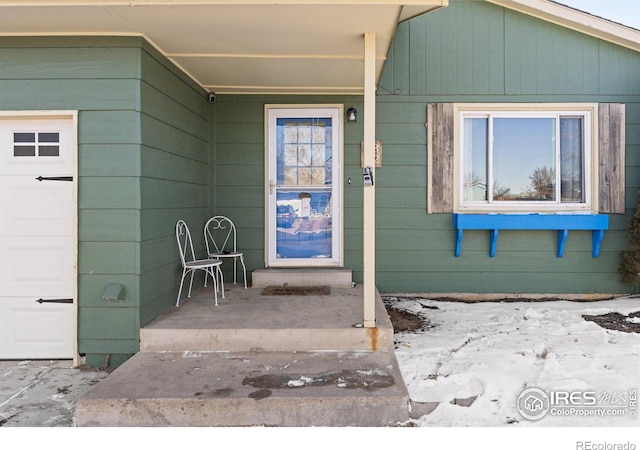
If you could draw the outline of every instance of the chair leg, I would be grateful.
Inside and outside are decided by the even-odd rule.
[[[234,285],[237,284],[237,257],[234,257],[233,260],[233,281]]]
[[[188,294],[188,298],[190,298],[191,297],[192,287],[195,270],[191,270],[191,277]]]
[[[212,281],[212,286],[214,293],[214,306],[218,306],[217,285],[217,276],[215,273],[213,268],[211,266],[210,271],[211,269]],[[209,273],[209,269],[208,269],[204,271],[208,273]]]
[[[184,279],[186,274],[186,272],[183,268],[183,273],[181,279],[180,286],[177,298],[176,305],[174,306],[178,307],[179,306],[181,293],[183,286]]]
[[[216,272],[218,276],[219,274],[220,279],[219,284],[223,299],[225,298],[224,289],[224,284],[223,273],[221,269],[221,265],[217,265],[219,266],[216,266]]]
[[[240,260],[243,270],[244,288],[247,289],[246,273],[246,269],[245,265],[242,254],[240,257]],[[234,261],[235,263],[235,258]]]

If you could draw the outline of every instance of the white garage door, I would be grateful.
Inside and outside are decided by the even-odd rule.
[[[73,118],[0,117],[0,359],[74,358],[74,214],[73,210],[75,139]]]

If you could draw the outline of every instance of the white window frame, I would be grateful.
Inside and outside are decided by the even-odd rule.
[[[593,213],[598,211],[598,175],[597,171],[598,151],[598,103],[559,103],[547,104],[537,103],[499,104],[455,103],[454,111],[454,211],[462,213],[506,213],[510,212],[523,213],[531,212],[550,213]],[[561,116],[584,117],[584,158],[583,165],[584,187],[584,203],[561,203],[559,191],[556,201],[528,201],[524,202],[510,201],[463,201],[464,175],[463,149],[464,135],[464,119],[476,117],[501,118],[528,118],[559,117]],[[492,177],[488,173],[487,185],[493,183]],[[559,167],[559,152],[556,152],[557,167]],[[487,155],[488,164],[491,168],[490,155]],[[491,140],[491,120],[489,126],[489,135]]]

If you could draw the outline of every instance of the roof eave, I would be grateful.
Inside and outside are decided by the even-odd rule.
[[[630,27],[607,20],[553,1],[543,0],[485,0],[491,3],[559,25],[615,44],[640,52],[640,31]]]

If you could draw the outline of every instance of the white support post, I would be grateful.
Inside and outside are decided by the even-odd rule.
[[[364,327],[372,328],[376,326],[375,307],[376,296],[375,243],[375,150],[376,97],[375,99],[376,83],[376,33],[364,33],[364,146],[363,155],[364,167],[370,167],[372,171],[373,185],[363,187],[363,279],[364,301],[364,316],[363,323]]]

